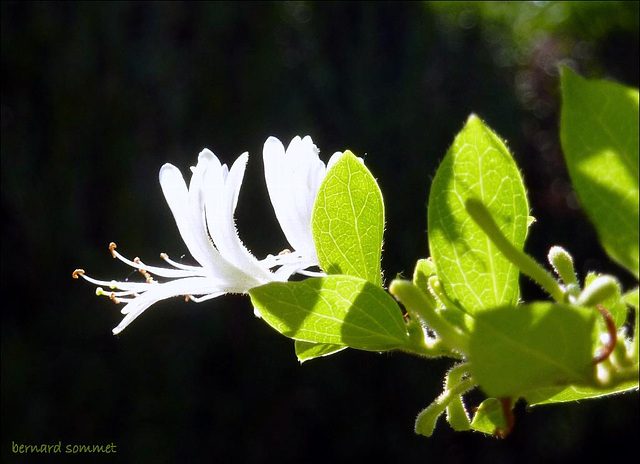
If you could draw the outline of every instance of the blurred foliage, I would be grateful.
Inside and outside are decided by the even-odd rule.
[[[612,33],[638,31],[638,2],[608,1],[579,1],[569,2],[547,1],[517,2],[504,2],[488,1],[486,2],[428,2],[427,7],[438,13],[441,18],[450,22],[456,22],[461,28],[471,28],[477,25],[485,32],[488,40],[497,42],[501,32],[509,35],[503,45],[519,48],[523,52],[530,48],[535,40],[553,34],[572,41],[581,40],[591,40],[595,42],[606,38]]]
[[[408,271],[426,252],[426,196],[436,167],[469,114],[474,111],[507,140],[523,173],[537,222],[526,245],[534,256],[542,257],[553,243],[563,245],[575,255],[578,272],[587,267],[607,272],[621,272],[605,256],[568,183],[558,139],[558,63],[567,63],[583,74],[638,86],[638,2],[507,3],[263,2],[1,2],[2,135],[1,142],[2,253],[2,459],[11,461],[10,442],[117,443],[122,462],[266,462],[387,459],[402,462],[487,460],[495,462],[575,462],[588,459],[603,445],[612,461],[625,450],[613,446],[638,435],[638,394],[520,414],[514,435],[501,443],[472,434],[452,435],[444,428],[430,440],[412,435],[413,415],[438,395],[445,363],[351,351],[298,366],[291,343],[254,318],[247,298],[229,296],[198,305],[177,300],[153,307],[118,339],[110,334],[120,317],[108,301],[93,297],[92,289],[69,278],[77,266],[100,278],[125,277],[128,271],[110,259],[106,246],[113,239],[124,254],[153,263],[162,250],[177,258],[186,252],[156,181],[160,165],[170,161],[186,173],[201,148],[209,147],[227,164],[246,149],[252,154],[239,204],[238,223],[243,240],[260,256],[286,247],[266,195],[261,162],[262,143],[272,134],[287,143],[295,135],[311,134],[324,156],[347,148],[365,157],[385,196],[387,220],[383,266],[389,276]]]

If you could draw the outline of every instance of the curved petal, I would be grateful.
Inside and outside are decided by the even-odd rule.
[[[210,253],[207,249],[209,245],[202,237],[202,230],[197,233],[196,229],[192,224],[191,217],[189,213],[189,192],[183,177],[179,169],[170,164],[164,164],[160,170],[159,179],[163,193],[172,213],[181,236],[191,254],[201,265],[209,270],[213,269],[214,261]]]
[[[258,261],[246,248],[239,238],[235,224],[234,215],[248,157],[248,153],[244,153],[235,162],[230,171],[226,172],[226,166],[211,165],[207,171],[205,177],[207,188],[205,192],[205,207],[208,229],[215,245],[225,259],[244,272],[243,280],[248,289],[272,281],[273,277],[267,268],[260,265]]]
[[[270,196],[277,218],[284,233],[292,248],[317,262],[315,248],[311,231],[311,217],[316,195],[324,174],[324,165],[318,155],[319,151],[308,135],[303,139],[296,137],[292,140],[286,152],[280,141],[274,137],[269,137],[264,145],[263,151],[265,178]]]
[[[343,156],[343,152],[335,152],[330,158],[328,162],[327,163],[327,168],[326,166],[327,171]]]
[[[211,279],[200,277],[192,277],[190,278],[180,279],[160,284],[153,284],[151,288],[144,293],[127,303],[121,312],[126,315],[117,327],[112,330],[115,335],[120,333],[134,320],[153,304],[161,300],[176,296],[193,294],[198,295],[224,293],[221,288],[213,283]]]

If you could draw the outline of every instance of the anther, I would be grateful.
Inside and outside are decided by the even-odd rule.
[[[166,260],[168,258],[168,254],[163,252],[163,253],[160,254],[160,256],[161,258]]]
[[[79,276],[84,274],[86,272],[82,269],[75,269],[72,274],[72,278],[77,279],[79,278]]]
[[[114,250],[118,247],[117,246],[114,241],[109,244],[109,249],[111,253],[113,258],[115,258],[117,257]]]
[[[150,273],[146,270],[141,268],[137,270],[145,277],[147,283],[149,283],[153,281],[153,279]],[[134,263],[138,264],[142,263],[139,257],[135,257],[133,261]]]
[[[116,298],[115,293],[112,292],[109,297],[115,304],[119,304],[121,302]]]
[[[291,250],[287,249],[282,250],[279,254],[279,256],[280,256],[288,254],[292,253],[291,252]]]
[[[185,302],[189,302],[190,300],[190,295],[186,294],[188,295],[185,295]]]

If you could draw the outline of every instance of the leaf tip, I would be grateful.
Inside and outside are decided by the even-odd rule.
[[[474,113],[471,113],[467,119],[466,125],[475,124],[477,124],[479,121],[480,123],[482,122],[480,118]]]

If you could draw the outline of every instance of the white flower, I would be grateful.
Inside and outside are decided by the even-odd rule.
[[[98,286],[96,294],[108,296],[117,303],[126,303],[121,312],[126,316],[112,332],[117,335],[149,307],[160,300],[182,295],[195,302],[201,302],[228,293],[247,293],[251,288],[275,281],[286,281],[292,274],[318,264],[311,234],[311,213],[317,192],[325,173],[324,164],[318,159],[318,151],[309,136],[302,140],[296,136],[286,153],[287,160],[297,167],[279,178],[278,170],[283,168],[282,159],[276,151],[271,150],[272,155],[267,155],[267,146],[283,145],[271,136],[265,145],[265,170],[267,182],[276,213],[287,238],[296,251],[276,256],[270,255],[261,261],[251,254],[239,239],[235,225],[234,214],[249,153],[242,154],[229,169],[207,148],[200,153],[197,166],[192,167],[192,176],[188,189],[180,170],[170,164],[165,164],[160,171],[159,178],[162,190],[187,248],[199,266],[186,265],[173,261],[164,252],[160,256],[172,267],[166,268],[146,265],[137,258],[129,260],[116,251],[115,243],[109,244],[112,256],[141,271],[147,282],[103,281],[87,276],[81,268],[73,272],[73,278],[81,277]],[[296,202],[288,202],[282,199],[283,192],[296,198]],[[293,151],[294,141],[297,147],[313,147],[313,152],[297,148]],[[156,281],[152,275],[163,278],[163,282]],[[285,186],[278,186],[273,182],[283,182]]]

